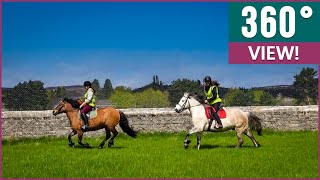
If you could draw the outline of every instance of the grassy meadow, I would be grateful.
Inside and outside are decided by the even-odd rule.
[[[314,178],[318,177],[318,132],[303,131],[299,132],[282,132],[266,131],[263,136],[254,135],[262,147],[256,149],[248,137],[244,137],[245,142],[240,150],[235,148],[237,141],[234,131],[221,133],[206,133],[202,134],[201,149],[196,150],[196,135],[190,135],[191,143],[188,149],[183,148],[184,133],[160,133],[140,134],[134,139],[122,133],[115,139],[115,145],[110,148],[98,149],[97,147],[104,137],[89,138],[85,136],[84,141],[95,147],[91,149],[84,149],[78,145],[72,149],[68,145],[67,138],[59,138],[51,137],[34,139],[2,140],[2,174],[4,178]],[[72,141],[78,142],[75,136]]]

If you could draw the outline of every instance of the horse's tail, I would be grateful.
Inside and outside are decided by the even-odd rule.
[[[249,128],[253,130],[257,131],[258,135],[261,136],[262,134],[262,128],[261,121],[262,119],[257,116],[253,113],[252,112],[248,112],[247,114],[249,122]]]
[[[134,131],[129,125],[129,123],[126,115],[121,111],[119,111],[120,115],[120,123],[119,123],[121,128],[125,133],[134,138],[137,136],[137,132]]]

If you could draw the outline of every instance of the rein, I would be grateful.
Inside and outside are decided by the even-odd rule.
[[[72,112],[79,111],[79,109],[74,109],[70,110],[66,110],[65,112]]]
[[[186,108],[185,107],[185,106],[187,102],[186,100],[185,103],[181,106],[182,105],[178,104],[182,109],[188,109]],[[194,107],[202,105],[199,101],[199,104],[195,105],[189,107],[190,109]],[[190,96],[189,96],[187,97],[186,98],[186,99],[190,99]],[[185,96],[184,95],[184,97],[185,97]],[[190,105],[190,102],[189,103]]]
[[[80,111],[79,110],[79,109],[72,108],[74,109],[70,110],[66,110],[65,113],[70,112]],[[59,108],[58,111],[60,111],[65,105],[65,104]]]

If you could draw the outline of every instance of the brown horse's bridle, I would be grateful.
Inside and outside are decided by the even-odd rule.
[[[66,102],[64,102],[66,101],[61,101],[61,104],[62,102],[64,103],[60,105],[62,106],[58,109],[58,112],[60,112],[60,110],[64,107],[65,107]],[[70,110],[66,110],[65,113],[68,112],[78,111],[80,109],[74,109]]]

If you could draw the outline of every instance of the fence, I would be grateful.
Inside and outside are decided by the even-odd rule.
[[[31,137],[52,136],[67,136],[70,131],[69,121],[64,113],[57,116],[53,116],[51,111],[4,111],[2,114],[2,138],[9,138]],[[318,130],[318,106],[274,106],[276,107],[265,106],[257,107],[231,107],[234,108],[239,108],[245,111],[249,111],[253,112],[263,119],[262,123],[263,127],[281,131],[290,130],[310,130],[314,131]],[[188,111],[179,114],[174,112],[173,108],[142,108],[140,109],[123,109],[123,111],[128,117],[130,125],[136,130],[140,132],[179,132],[188,130],[191,126],[191,117]],[[91,136],[95,136],[104,134],[104,130],[100,130],[93,132],[89,132],[85,135]]]

